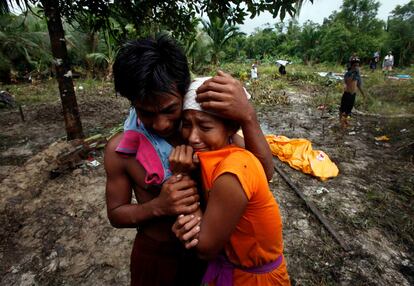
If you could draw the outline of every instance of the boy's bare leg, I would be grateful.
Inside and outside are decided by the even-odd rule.
[[[340,113],[340,124],[342,129],[346,129],[349,125],[348,120],[348,115],[344,113]]]

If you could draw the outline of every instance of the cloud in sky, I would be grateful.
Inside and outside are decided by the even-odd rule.
[[[323,21],[323,19],[329,17],[334,10],[339,10],[343,2],[342,0],[314,0],[313,4],[306,0],[302,8],[301,13],[299,17],[299,23],[302,24],[308,20],[321,24]],[[270,24],[272,27],[276,23],[280,21],[279,18],[274,19],[269,13],[261,13],[261,15],[253,19],[247,18],[244,24],[240,26],[241,31],[249,34],[253,32],[257,28],[262,28],[266,27],[266,24]],[[407,4],[411,0],[379,0],[380,4],[377,17],[383,20],[387,20],[390,12],[398,5],[403,5]],[[287,16],[284,21],[288,20]]]

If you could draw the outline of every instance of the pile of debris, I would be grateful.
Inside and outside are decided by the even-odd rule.
[[[70,142],[70,147],[65,149],[58,155],[56,159],[57,167],[50,171],[50,178],[55,178],[64,173],[68,171],[79,167],[85,165],[92,167],[96,167],[100,165],[100,164],[93,156],[96,151],[104,148],[107,142],[106,137],[101,134],[97,134],[85,139],[77,139]]]
[[[3,91],[0,91],[0,103],[1,103],[7,107],[9,107],[14,108],[16,105],[15,99],[14,98],[9,92],[5,91],[1,90]]]

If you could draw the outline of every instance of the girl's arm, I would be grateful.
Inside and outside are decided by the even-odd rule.
[[[200,230],[200,223],[202,215],[202,212],[199,206],[200,202],[198,200],[198,208],[193,212],[186,214],[181,214],[177,217],[176,222],[173,226],[172,230],[176,235],[183,243],[187,249],[191,248],[197,245],[198,241],[198,234]],[[170,168],[173,174],[178,175],[190,175],[194,171],[195,171],[198,165],[198,158],[193,157],[193,150],[191,146],[185,145],[179,145],[174,148],[169,156]]]
[[[213,259],[219,254],[229,240],[231,235],[239,221],[248,203],[248,199],[239,181],[235,175],[229,173],[225,173],[216,179],[210,192],[206,210],[203,215],[199,230],[195,224],[195,219],[181,219],[179,217],[173,227],[173,231],[185,243],[187,248],[194,246],[199,254],[200,258],[208,260]]]

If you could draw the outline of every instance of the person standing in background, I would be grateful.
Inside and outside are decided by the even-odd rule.
[[[380,55],[379,51],[376,51],[373,55],[373,56],[370,61],[370,68],[373,73],[374,71],[374,69],[375,71],[377,67],[377,63],[379,62]]]
[[[385,77],[388,73],[388,72],[392,71],[392,70],[394,63],[394,58],[391,51],[390,50],[384,58],[383,63],[383,70]]]
[[[347,71],[344,76],[344,92],[341,99],[340,110],[340,120],[341,128],[345,128],[349,126],[348,120],[352,110],[354,106],[357,89],[358,89],[364,97],[365,95],[362,89],[362,82],[361,77],[359,71],[359,65],[360,61],[359,58],[352,58],[348,65],[349,67]]]
[[[253,65],[252,63],[251,74],[251,80],[255,80],[259,78],[258,77],[257,65],[255,62]]]

